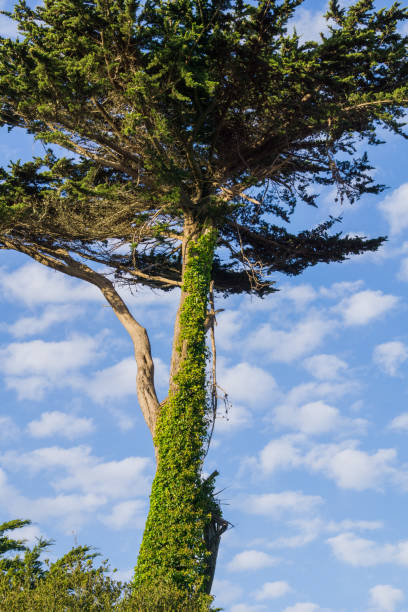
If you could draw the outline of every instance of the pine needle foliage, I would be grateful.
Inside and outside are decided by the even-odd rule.
[[[378,126],[403,135],[402,119],[407,102],[406,38],[396,31],[408,12],[397,4],[375,12],[372,0],[361,0],[346,10],[332,0],[326,16],[330,30],[318,41],[303,43],[287,26],[301,0],[266,0],[248,5],[240,0],[189,0],[136,2],[132,0],[48,0],[34,10],[21,0],[10,15],[18,24],[20,35],[17,40],[0,40],[0,121],[3,126],[23,128],[45,144],[58,145],[74,155],[66,157],[50,153],[27,164],[16,162],[1,174],[0,217],[4,235],[15,244],[28,243],[48,249],[62,245],[83,258],[111,265],[120,277],[168,290],[180,283],[182,263],[177,245],[186,213],[200,222],[209,219],[220,230],[212,273],[217,288],[224,293],[252,291],[261,295],[271,290],[271,275],[276,271],[294,275],[319,262],[341,261],[348,255],[377,248],[380,242],[328,233],[335,219],[293,235],[286,226],[297,203],[316,205],[315,185],[335,185],[340,199],[353,201],[366,193],[378,193],[382,187],[373,183],[368,156],[355,154],[359,139],[378,145]],[[129,254],[112,254],[112,243],[134,245]]]

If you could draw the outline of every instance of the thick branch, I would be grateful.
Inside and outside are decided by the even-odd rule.
[[[46,266],[76,278],[89,282],[98,287],[112,308],[117,317],[131,337],[133,343],[137,368],[136,386],[138,399],[144,418],[154,438],[159,410],[159,405],[154,384],[154,367],[149,338],[146,331],[134,318],[111,282],[104,276],[96,272],[84,264],[74,259],[63,249],[55,249],[55,255],[43,254],[40,249],[30,246],[19,241],[2,238],[3,247],[24,253],[40,263]]]

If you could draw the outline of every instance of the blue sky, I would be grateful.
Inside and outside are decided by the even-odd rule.
[[[356,257],[344,264],[319,265],[296,279],[276,277],[281,291],[261,301],[244,297],[218,300],[216,307],[226,309],[219,316],[216,331],[220,385],[228,392],[231,405],[227,414],[221,409],[205,471],[220,470],[218,486],[226,518],[235,526],[223,536],[214,586],[217,604],[229,612],[408,612],[408,529],[406,513],[408,495],[407,316],[408,250],[408,180],[405,172],[408,144],[386,134],[387,144],[370,151],[378,182],[389,185],[385,193],[364,198],[352,207],[339,208],[330,191],[323,193],[319,210],[299,210],[294,219],[295,227],[311,227],[331,214],[343,214],[342,230],[390,237],[378,253]],[[131,341],[95,288],[50,271],[20,254],[0,252],[0,520],[31,518],[34,524],[22,530],[29,541],[40,535],[56,540],[49,557],[56,558],[76,543],[94,545],[117,569],[121,578],[129,577],[136,560],[145,519],[154,464],[152,444],[137,403]],[[177,305],[177,293],[161,294],[142,289],[131,294],[122,292],[135,316],[149,331],[156,364],[156,381],[160,396],[165,397],[173,321]],[[6,165],[9,159],[28,159],[40,149],[23,133],[0,131],[0,165]],[[322,25],[323,4],[309,3],[298,11],[297,31],[313,39]],[[2,35],[13,33],[6,18],[0,18]]]

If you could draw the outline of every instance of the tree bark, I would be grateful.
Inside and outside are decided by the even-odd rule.
[[[182,246],[182,289],[175,323],[168,399],[162,405],[156,432],[155,444],[158,454],[158,466],[152,489],[150,508],[135,574],[135,587],[159,584],[161,580],[168,579],[187,593],[210,594],[215,568],[220,539],[228,524],[222,518],[219,504],[214,498],[214,486],[215,474],[209,479],[202,481],[202,468],[208,436],[209,412],[206,373],[206,329],[207,307],[216,234],[214,228],[197,225],[192,219],[186,218]]]

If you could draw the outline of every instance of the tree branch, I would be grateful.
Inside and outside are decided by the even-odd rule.
[[[149,338],[146,330],[134,318],[109,279],[93,270],[86,265],[74,259],[63,249],[55,249],[55,255],[43,254],[40,249],[28,245],[15,239],[1,238],[5,248],[21,252],[29,256],[41,264],[76,278],[89,282],[98,287],[112,308],[115,314],[132,339],[137,367],[136,387],[139,403],[146,422],[154,439],[159,409],[159,403],[155,389],[154,380],[154,367]]]

